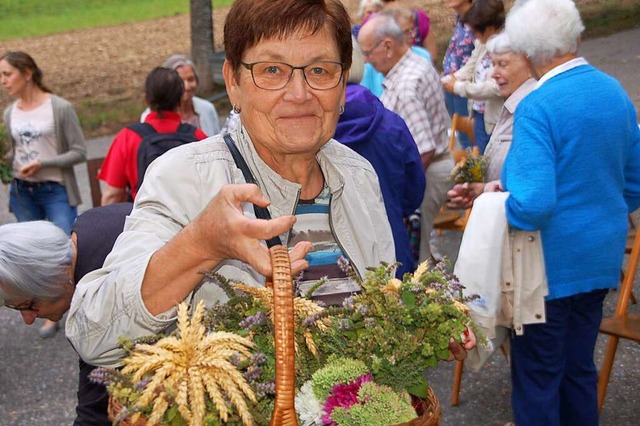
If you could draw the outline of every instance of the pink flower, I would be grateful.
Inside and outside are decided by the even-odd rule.
[[[324,414],[322,418],[324,425],[336,426],[336,424],[331,418],[331,414],[334,409],[338,407],[348,408],[359,402],[358,397],[358,391],[363,383],[372,381],[372,377],[370,373],[368,373],[347,384],[341,383],[334,386],[329,397],[325,400],[323,408]]]

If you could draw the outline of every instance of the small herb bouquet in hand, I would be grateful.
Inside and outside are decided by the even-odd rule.
[[[467,153],[462,160],[457,163],[451,173],[450,178],[457,184],[466,183],[483,182],[488,166],[488,158],[478,153],[477,150],[472,150]]]
[[[462,341],[461,334],[469,327],[477,331],[468,316],[461,285],[442,263],[430,269],[425,261],[413,275],[408,274],[401,280],[394,278],[394,265],[384,265],[368,270],[364,279],[359,279],[345,261],[340,264],[361,286],[362,292],[347,298],[340,307],[325,307],[306,297],[294,297],[296,409],[300,425],[396,425],[408,422],[417,416],[412,403],[417,398],[425,398],[429,389],[423,375],[424,369],[450,357],[449,346],[451,338]],[[106,383],[112,399],[122,406],[116,419],[126,419],[131,425],[141,417],[149,424],[190,425],[268,425],[275,401],[274,294],[272,288],[257,288],[229,281],[216,274],[206,274],[217,281],[230,298],[226,303],[215,305],[205,312],[202,302],[196,307],[193,317],[189,321],[186,304],[179,305],[177,334],[133,344],[121,370],[98,369],[92,375]]]

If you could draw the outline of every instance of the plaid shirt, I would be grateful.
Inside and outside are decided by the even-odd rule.
[[[435,150],[435,155],[445,154],[448,150],[447,123],[448,114],[445,106],[443,91],[439,77],[431,62],[408,49],[405,54],[388,73],[383,82],[384,90],[380,98],[385,107],[400,115],[405,121],[416,143],[420,154]]]

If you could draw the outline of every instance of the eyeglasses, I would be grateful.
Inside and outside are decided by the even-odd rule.
[[[384,39],[380,39],[371,49],[367,50],[365,50],[361,49],[361,52],[364,57],[366,57],[370,56],[373,51],[384,41]]]
[[[18,305],[4,304],[5,307],[11,309],[19,311],[26,311],[33,310],[35,303],[35,299],[31,300],[25,304]]]
[[[303,66],[293,66],[289,64],[280,62],[267,62],[241,63],[246,69],[250,70],[254,84],[260,89],[269,90],[278,90],[284,88],[291,79],[294,71],[298,69],[302,71],[304,79],[310,88],[317,90],[329,90],[337,87],[342,78],[344,70],[344,66],[341,62],[327,61],[319,61]]]
[[[415,37],[415,29],[412,27],[405,30],[403,30],[403,35],[409,39],[413,40]]]

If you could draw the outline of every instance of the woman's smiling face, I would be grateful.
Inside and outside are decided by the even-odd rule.
[[[338,119],[340,107],[345,101],[345,91],[346,71],[336,87],[326,90],[313,89],[307,83],[301,70],[296,69],[288,82],[283,88],[275,90],[261,89],[254,84],[251,71],[243,66],[235,73],[225,62],[225,79],[232,104],[240,109],[242,123],[249,134],[259,155],[263,158],[291,155],[314,156],[323,145],[333,136]],[[242,62],[250,64],[263,61],[284,63],[296,67],[304,66],[320,61],[341,62],[337,44],[326,26],[315,34],[299,31],[283,39],[273,38],[261,41],[244,52]]]

